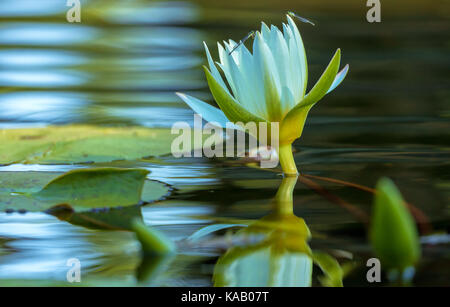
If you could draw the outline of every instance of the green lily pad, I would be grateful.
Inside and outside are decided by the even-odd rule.
[[[171,134],[171,129],[165,128],[122,127],[116,128],[109,128],[79,125],[81,126],[51,126],[43,128],[21,129],[6,129],[0,130],[0,164],[24,163],[29,164],[56,164],[75,163],[108,162],[118,160],[137,160],[143,158],[170,154],[172,141],[179,135]]]
[[[0,211],[44,211],[56,206],[68,208],[79,212],[88,211],[94,208],[105,208],[124,207],[157,200],[168,194],[170,188],[166,185],[156,181],[146,180],[148,171],[140,169],[96,168],[90,169],[79,169],[70,171],[64,174],[58,173],[32,172],[0,172]],[[141,199],[141,195],[145,195],[145,199]]]

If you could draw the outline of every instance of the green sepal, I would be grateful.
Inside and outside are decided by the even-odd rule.
[[[253,114],[246,109],[237,102],[216,80],[212,75],[206,66],[203,66],[211,92],[215,100],[228,119],[232,122],[241,122],[245,124],[249,122],[253,122],[257,123],[262,122],[267,122],[270,128],[268,121]]]
[[[340,65],[340,49],[337,49],[332,59],[320,78],[311,90],[294,108],[290,110],[281,123],[280,132],[280,144],[289,144],[301,136],[308,113],[312,106],[320,100],[327,92],[333,83]]]

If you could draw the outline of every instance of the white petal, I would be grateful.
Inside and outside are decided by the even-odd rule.
[[[263,40],[259,31],[256,35],[254,47],[254,63],[257,77],[261,87],[263,87],[265,101],[264,99],[266,110],[266,120],[273,121],[281,120],[281,108],[280,104],[281,88],[278,72],[272,54],[266,44]]]
[[[260,77],[257,73],[254,62],[254,58],[252,54],[251,54],[246,47],[242,52],[241,57],[241,63],[239,67],[241,75],[244,77],[245,81],[248,100],[244,103],[249,110],[254,110],[253,112],[257,115],[264,118],[265,113],[264,96],[264,90],[259,81]]]
[[[271,50],[276,64],[279,75],[281,87],[285,86],[291,89],[293,87],[292,76],[289,58],[289,48],[281,32],[274,26],[272,28],[273,42],[274,40],[273,46]]]
[[[298,55],[297,55],[300,59],[301,68],[301,73],[302,87],[303,93],[305,92],[307,84],[307,62],[306,55],[302,39],[299,31],[295,23],[290,16],[287,16],[289,26],[294,36],[297,45]]]
[[[228,43],[226,42],[224,42],[227,52],[228,56],[238,65],[239,65],[239,51],[240,47],[239,47],[230,54],[232,55],[228,54],[236,47],[237,43],[233,40],[230,39]]]
[[[327,92],[327,94],[332,91],[343,81],[346,76],[349,69],[349,65],[347,64],[336,76],[331,86]]]
[[[288,46],[291,39],[294,39],[292,31],[290,27],[284,23],[283,24],[283,31],[284,37],[286,41]]]
[[[230,60],[233,61],[231,57],[231,56],[228,55],[228,53],[219,42],[218,44],[219,56],[221,61],[221,65],[218,66],[222,69],[233,93],[235,94],[236,92],[236,88],[231,74],[230,67]]]
[[[297,103],[301,101],[303,97],[303,90],[302,73],[300,68],[301,66],[300,59],[297,55],[298,51],[296,43],[294,39],[289,39],[289,55],[291,74],[291,78],[292,82],[290,88],[292,92]]]
[[[213,76],[222,87],[224,87],[228,93],[228,89],[223,80],[222,77],[216,67],[212,58],[209,50],[206,43],[204,42],[203,41],[205,49],[209,66],[210,71]]]
[[[270,41],[271,33],[270,35],[270,30],[267,25],[263,22],[262,21],[261,31],[261,35],[264,41],[267,43]]]
[[[300,66],[301,66],[299,58],[297,55],[298,53],[298,48],[291,28],[287,25],[283,23],[284,38],[289,49],[289,63],[288,63],[290,74],[290,80],[289,87],[294,96],[296,103],[298,103],[303,97],[303,95],[302,76],[301,77],[302,72]]]
[[[212,106],[207,103],[200,100],[194,97],[180,93],[175,94],[180,97],[186,104],[198,114],[200,114],[206,121],[210,122],[214,122],[219,123],[220,127],[225,128],[227,123],[229,121],[223,112],[219,109]]]
[[[243,105],[247,110],[253,110],[253,93],[249,90],[250,88],[247,83],[247,79],[245,75],[237,64],[233,61],[229,61],[229,68],[231,77],[235,86],[234,94],[239,103]]]

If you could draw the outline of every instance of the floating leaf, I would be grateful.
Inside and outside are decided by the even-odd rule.
[[[418,234],[416,226],[412,217],[405,205],[405,203],[399,191],[391,180],[387,178],[383,178],[378,181],[377,185],[371,224],[370,235],[371,242],[376,255],[380,259],[382,266],[387,269],[392,269],[400,271],[400,272],[413,265],[417,262],[420,256],[420,247]]]
[[[56,206],[65,206],[76,211],[88,211],[94,208],[104,208],[123,207],[156,200],[166,195],[170,191],[167,186],[159,182],[146,180],[147,171],[140,169],[95,168],[91,169],[81,169],[73,170],[64,174],[39,172],[0,172],[0,211],[10,210],[43,211]],[[145,194],[145,199],[141,199],[141,194]],[[45,184],[50,179],[49,183]]]
[[[31,195],[33,198],[49,202],[58,203],[69,197],[71,207],[98,207],[100,201],[111,207],[132,205],[139,203],[145,178],[149,172],[143,169],[128,169],[106,168],[93,168],[91,169],[79,169],[70,171],[58,177],[50,182],[40,191]]]
[[[74,163],[107,162],[118,160],[137,160],[145,157],[166,155],[171,153],[171,143],[178,135],[171,133],[171,129],[161,128],[150,128],[124,127],[118,128],[106,128],[90,126],[50,126],[44,128],[22,129],[6,129],[0,130],[0,164],[24,163],[29,164],[55,164]]]

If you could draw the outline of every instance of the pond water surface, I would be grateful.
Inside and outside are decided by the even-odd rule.
[[[171,127],[175,121],[193,121],[193,112],[175,96],[174,91],[183,91],[212,102],[201,67],[205,60],[201,41],[206,41],[216,57],[215,42],[231,38],[238,41],[251,30],[259,28],[261,21],[281,25],[286,11],[291,10],[315,21],[316,27],[299,23],[308,56],[310,88],[326,66],[336,48],[342,48],[342,64],[350,63],[350,72],[340,87],[321,101],[311,112],[302,137],[294,143],[296,162],[302,174],[337,179],[371,187],[384,175],[393,179],[406,199],[423,212],[429,223],[422,225],[423,255],[413,281],[414,285],[450,285],[450,249],[445,235],[429,239],[425,234],[446,233],[449,227],[450,159],[449,24],[449,4],[444,1],[382,1],[382,23],[374,24],[367,23],[365,1],[270,1],[203,1],[122,1],[82,0],[82,23],[72,25],[65,20],[66,6],[60,0],[2,0],[0,4],[0,86],[5,89],[0,94],[0,128],[39,127],[49,125],[80,124],[161,127]],[[201,227],[216,223],[227,223],[239,220],[258,220],[273,212],[273,199],[282,181],[278,173],[249,167],[237,159],[176,158],[165,157],[137,162],[108,163],[112,166],[145,168],[151,171],[149,177],[172,185],[176,189],[166,200],[139,208],[145,221],[177,242],[179,254],[159,265],[163,268],[146,279],[138,244],[131,232],[93,230],[72,224],[45,213],[0,213],[0,285],[46,284],[49,280],[66,286],[67,259],[75,257],[82,262],[82,278],[96,284],[135,285],[137,279],[159,286],[210,286],[216,262],[230,246],[223,229],[201,244],[194,244],[186,239]],[[343,281],[346,286],[369,286],[366,277],[366,260],[373,256],[367,240],[366,226],[356,211],[369,215],[374,195],[340,183],[309,177],[323,193],[300,181],[295,185],[293,203],[295,215],[303,219],[311,231],[310,247],[315,251],[327,252],[344,265],[353,267]],[[0,171],[63,171],[92,165],[13,165],[0,167]],[[321,270],[314,266],[312,284],[320,287]]]

